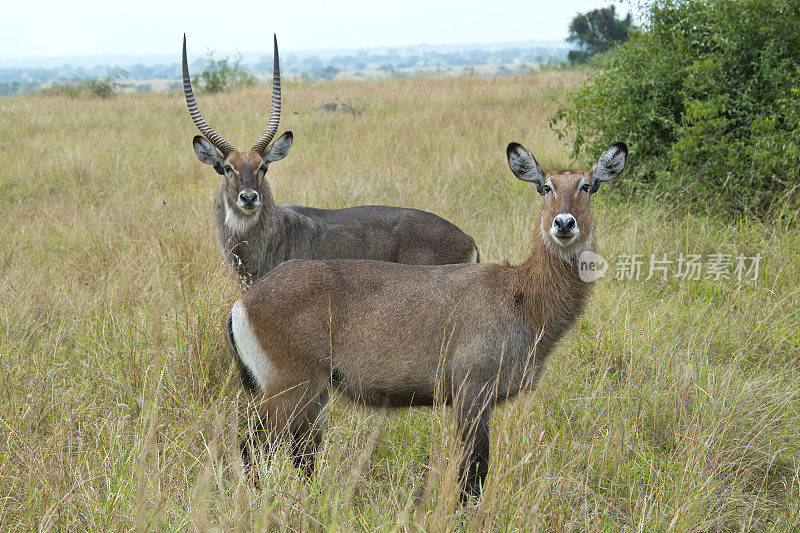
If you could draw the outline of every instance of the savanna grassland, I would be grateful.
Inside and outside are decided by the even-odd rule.
[[[474,509],[456,507],[450,413],[444,408],[385,411],[359,408],[338,400],[312,484],[299,479],[284,450],[262,468],[260,491],[243,479],[238,446],[249,405],[234,363],[222,344],[220,324],[239,289],[222,263],[212,236],[211,202],[219,177],[195,158],[190,142],[196,133],[180,93],[123,95],[108,100],[33,97],[0,99],[0,502],[0,530],[13,530],[482,530],[790,531],[800,529],[800,233],[796,224],[722,218],[710,204],[705,211],[625,199],[606,186],[594,197],[600,252],[607,258],[641,253],[646,263],[641,281],[616,279],[614,267],[597,284],[587,312],[549,360],[537,389],[495,410],[491,424],[492,453],[486,495]],[[533,187],[514,179],[504,157],[508,141],[522,142],[546,169],[572,167],[568,151],[547,128],[555,98],[584,81],[580,72],[547,72],[507,78],[441,78],[285,85],[281,131],[292,129],[296,140],[288,158],[271,166],[268,176],[277,202],[332,207],[374,203],[423,208],[447,217],[476,238],[484,261],[522,261],[528,251],[540,198]],[[202,112],[214,128],[240,149],[254,144],[266,124],[269,88],[264,86],[216,95],[198,94]],[[650,255],[708,254],[761,254],[758,281],[645,278]],[[312,113],[323,101],[338,98],[364,109],[360,116]]]

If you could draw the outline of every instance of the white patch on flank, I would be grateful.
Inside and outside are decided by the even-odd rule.
[[[258,218],[256,214],[242,216],[231,207],[226,196],[224,199],[225,211],[225,225],[233,232],[240,235],[245,233],[257,222]]]
[[[478,251],[477,246],[475,246],[472,256],[471,263],[477,263],[478,261]]]
[[[231,313],[232,317],[232,326],[234,341],[240,358],[245,367],[250,371],[258,385],[259,390],[263,391],[270,382],[274,370],[274,366],[263,349],[253,329],[243,304],[239,300],[234,303]]]

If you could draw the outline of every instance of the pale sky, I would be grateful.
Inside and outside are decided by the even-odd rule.
[[[271,52],[271,33],[277,33],[281,50],[360,48],[423,44],[449,44],[563,40],[566,36],[569,23],[576,13],[607,6],[613,2],[599,0],[504,2],[485,0],[404,0],[393,2],[373,0],[355,0],[335,2],[321,0],[237,1],[186,0],[179,2],[148,0],[58,0],[21,0],[5,7],[0,42],[0,58],[31,58],[115,54],[179,54],[182,35],[187,32],[190,55],[204,54],[209,49],[225,52]],[[631,7],[628,3],[614,2],[620,14],[627,13]]]

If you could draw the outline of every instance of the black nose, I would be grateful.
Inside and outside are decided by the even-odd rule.
[[[565,233],[569,232],[574,228],[575,224],[575,219],[572,217],[557,217],[554,219],[554,223],[559,233]]]
[[[239,197],[243,204],[247,206],[251,206],[258,201],[258,193],[254,192],[249,194],[242,192]]]

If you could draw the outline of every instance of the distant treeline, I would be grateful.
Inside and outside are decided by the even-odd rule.
[[[518,62],[543,62],[554,59],[565,59],[567,52],[565,48],[555,47],[537,47],[533,48],[509,48],[497,50],[474,49],[448,52],[428,51],[408,54],[397,51],[389,51],[384,54],[369,53],[364,51],[348,55],[334,56],[326,61],[314,54],[301,57],[291,54],[287,56],[283,64],[287,72],[300,74],[330,66],[345,70],[357,71],[366,70],[381,70],[389,67],[397,69],[408,68],[422,68],[454,66],[475,66],[491,64],[506,64]],[[271,68],[271,57],[263,56],[257,65],[268,70]]]
[[[533,63],[557,63],[565,61],[567,53],[566,47],[549,46],[507,48],[496,50],[475,49],[451,51],[413,50],[389,50],[384,53],[361,52],[324,58],[314,54],[287,54],[280,59],[283,73],[309,80],[330,80],[342,71],[356,72],[374,70],[391,73],[405,69],[431,69],[453,67],[472,67],[484,65],[507,65]],[[112,77],[139,80],[165,79],[179,81],[179,66],[177,62],[169,64],[144,65],[140,63],[126,66],[100,65],[90,68],[65,65],[54,68],[0,68],[0,96],[34,92],[54,83],[78,82],[82,80]],[[253,63],[242,63],[241,68],[254,75],[270,74],[272,67],[272,56],[265,55]],[[190,64],[192,71],[200,71],[209,64],[211,54],[208,59],[199,59]],[[501,72],[512,72],[505,67]]]
[[[66,65],[54,68],[0,68],[0,95],[5,96],[14,94],[34,92],[39,90],[43,87],[54,83],[77,82],[85,80],[109,77],[124,78],[134,80],[157,79],[178,79],[178,63],[169,65],[161,64],[148,66],[139,64],[124,67],[107,65],[101,65],[89,68]]]

